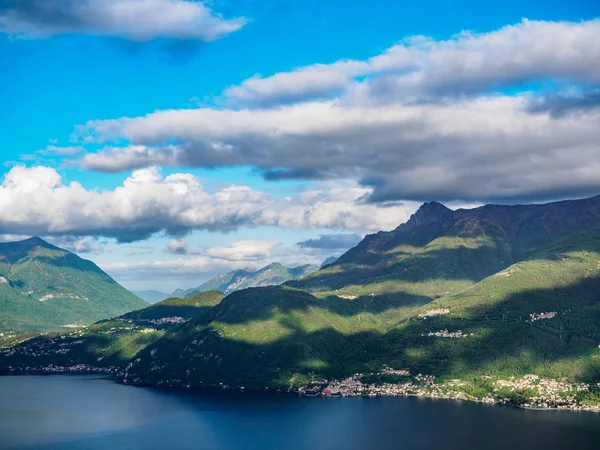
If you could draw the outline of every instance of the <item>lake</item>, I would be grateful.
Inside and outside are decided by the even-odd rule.
[[[102,449],[225,449],[434,449],[438,450],[467,449],[597,449],[600,441],[600,414],[585,412],[531,411],[475,403],[411,398],[304,398],[291,395],[268,395],[246,392],[170,392],[119,385],[110,379],[97,376],[58,375],[54,376],[0,376],[0,449],[83,449],[87,450]]]

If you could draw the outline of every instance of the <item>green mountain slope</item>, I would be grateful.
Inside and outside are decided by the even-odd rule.
[[[191,321],[174,336],[167,335],[147,351],[157,350],[152,355],[141,353],[141,360],[129,369],[129,380],[154,384],[180,379],[192,384],[221,382],[235,385],[280,387],[303,383],[312,377],[329,379],[374,370],[387,364],[450,379],[488,374],[517,376],[532,372],[551,377],[566,376],[579,381],[593,381],[597,354],[600,322],[597,313],[599,302],[600,232],[598,225],[600,197],[586,200],[529,206],[491,206],[454,212],[436,203],[426,204],[406,223],[393,232],[374,234],[340,258],[339,262],[283,287],[244,290],[226,298],[215,310],[211,321]],[[199,360],[192,351],[191,341],[203,341],[201,354],[209,350],[215,360]],[[147,364],[164,367],[159,371],[148,371]],[[423,316],[429,310],[440,310],[428,319]],[[294,289],[295,286],[311,290],[312,294]],[[184,369],[198,375],[183,376]]]
[[[314,392],[379,392],[452,397],[516,403],[521,405],[575,407],[600,404],[600,196],[591,199],[532,206],[488,206],[471,210],[452,211],[436,203],[426,204],[407,222],[392,232],[373,234],[332,264],[299,280],[277,286],[243,289],[203,308],[202,312],[179,326],[165,329],[120,367],[126,383],[175,386],[225,385],[278,389],[310,389]]]
[[[361,294],[369,293],[414,291],[428,295],[443,296],[458,292],[490,275],[502,270],[514,263],[525,259],[577,231],[596,226],[600,218],[600,196],[594,198],[537,205],[504,206],[498,205],[488,205],[474,209],[453,211],[438,203],[433,202],[424,204],[408,221],[392,231],[369,235],[360,243],[339,258],[337,262],[309,275],[301,280],[289,282],[290,286],[315,292],[346,292],[355,295],[359,285]]]
[[[303,277],[319,269],[319,266],[309,265],[305,265],[293,268],[286,267],[278,263],[273,263],[257,271],[243,270],[232,271],[218,276],[204,283],[196,288],[190,289],[186,291],[180,290],[175,291],[172,296],[183,297],[210,290],[217,290],[228,294],[233,292],[251,287],[261,287],[274,285],[278,285],[290,280]]]
[[[183,299],[171,298],[139,310],[133,311],[115,318],[101,321],[87,327],[63,333],[40,336],[19,344],[0,353],[0,372],[7,371],[11,367],[33,370],[51,369],[72,367],[76,370],[91,369],[106,371],[116,371],[122,368],[145,347],[155,342],[168,331],[175,329],[193,318],[200,317],[221,301],[225,295],[214,290]]]
[[[89,324],[101,319],[118,315],[148,304],[122,287],[93,263],[83,259],[72,253],[54,246],[38,238],[32,238],[24,241],[0,244],[0,331],[9,332],[59,330],[66,327]]]
[[[396,297],[370,296],[347,299],[334,296],[320,297],[284,286],[241,291],[226,298],[207,315],[186,324],[175,333],[169,333],[140,353],[126,372],[126,381],[138,384],[183,384],[198,385],[223,383],[236,386],[281,388],[304,385],[312,381],[338,379],[357,373],[377,372],[387,365],[437,377],[439,384],[461,379],[460,393],[478,398],[495,395],[492,383],[530,374],[571,383],[586,383],[593,388],[578,393],[582,401],[600,400],[596,385],[600,380],[600,230],[587,233],[576,233],[552,247],[483,280],[461,293],[427,302],[417,298],[402,302]]]

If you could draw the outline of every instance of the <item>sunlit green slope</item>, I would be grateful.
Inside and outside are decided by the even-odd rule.
[[[472,210],[451,211],[439,204],[426,204],[408,222],[392,232],[372,235],[340,258],[337,262],[296,282],[281,286],[245,289],[203,306],[190,320],[147,333],[152,339],[131,335],[140,345],[130,345],[111,361],[120,364],[127,383],[161,385],[220,385],[284,389],[317,380],[340,378],[353,374],[378,371],[385,365],[434,376],[439,380],[461,379],[471,392],[490,392],[486,380],[533,374],[595,384],[600,380],[600,197],[586,200],[527,206],[488,206]],[[95,359],[112,353],[109,333],[104,347],[91,349]],[[34,366],[41,361],[25,354],[20,363]],[[148,314],[149,308],[133,314]]]
[[[0,244],[0,332],[10,332],[59,330],[69,326],[90,324],[98,320],[115,316],[147,305],[148,304],[122,287],[93,263],[83,259],[72,253],[54,246],[38,238],[32,238],[24,241]]]
[[[431,373],[442,379],[467,378],[482,375],[505,376],[533,373],[550,377],[566,377],[579,381],[600,382],[600,248],[598,233],[577,234],[550,248],[483,280],[460,294],[439,298],[428,303],[415,300],[398,301],[396,297],[362,297],[347,299],[331,296],[319,298],[308,293],[285,287],[253,289],[230,295],[203,317],[189,322],[174,333],[169,333],[139,354],[127,374],[127,381],[136,383],[215,384],[221,383],[254,387],[285,387],[302,384],[311,379],[328,379],[380,369],[383,364],[409,369],[413,373]],[[434,335],[445,331],[448,337]]]

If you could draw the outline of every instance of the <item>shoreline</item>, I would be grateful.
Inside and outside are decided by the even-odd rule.
[[[416,398],[432,400],[445,400],[461,402],[465,401],[493,406],[508,407],[532,411],[559,411],[600,413],[600,405],[571,407],[567,406],[561,407],[542,407],[532,406],[511,402],[503,402],[496,399],[492,401],[479,399],[446,395],[428,395],[424,393],[414,393],[410,392],[389,394],[381,393],[337,394],[310,393],[304,392],[299,388],[288,390],[272,389],[268,388],[239,387],[224,385],[202,385],[204,386],[179,384],[165,385],[159,385],[148,383],[135,383],[125,382],[119,373],[110,368],[89,368],[91,369],[59,370],[46,370],[42,369],[28,370],[22,369],[0,372],[0,376],[22,376],[35,375],[40,376],[99,375],[111,380],[120,385],[141,388],[149,388],[167,392],[174,392],[217,393],[232,392],[280,396],[278,395],[317,398],[335,398],[339,399],[346,398]]]

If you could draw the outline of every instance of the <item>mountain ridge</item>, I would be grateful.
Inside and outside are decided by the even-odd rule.
[[[0,244],[0,329],[7,331],[32,331],[55,330],[74,325],[89,324],[102,319],[148,305],[121,286],[94,263],[49,243],[38,237],[34,237],[26,240]]]
[[[308,264],[295,267],[287,267],[277,262],[273,262],[266,266],[255,271],[247,269],[234,270],[217,276],[195,288],[186,290],[178,289],[170,295],[177,297],[184,297],[211,290],[217,290],[227,294],[250,287],[257,287],[273,285],[277,285],[294,278],[299,278],[319,269],[318,266]]]
[[[122,382],[138,385],[199,387],[224,385],[262,389],[297,390],[319,394],[360,395],[366,393],[436,396],[540,407],[600,408],[600,216],[600,196],[589,199],[537,205],[491,205],[469,210],[453,211],[435,202],[426,204],[395,230],[370,235],[336,262],[300,279],[277,286],[248,288],[237,291],[202,309],[202,313],[168,330],[133,355],[118,362]],[[20,364],[36,364],[24,350]],[[563,386],[551,393],[546,386]]]

